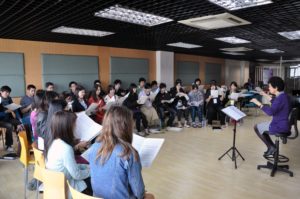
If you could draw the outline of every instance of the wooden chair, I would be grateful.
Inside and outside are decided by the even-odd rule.
[[[70,182],[67,182],[69,190],[70,190],[72,198],[75,199],[99,199],[101,198],[97,198],[95,197],[89,196],[78,191],[73,188],[69,183]]]
[[[26,186],[28,181],[28,168],[30,165],[34,165],[34,158],[31,156],[30,155],[28,143],[27,136],[25,131],[20,131],[18,135],[20,141],[21,147],[20,162],[23,164],[24,168],[24,198],[26,199],[27,197],[27,190]]]
[[[40,198],[39,197],[39,182],[43,182],[43,169],[45,169],[45,161],[43,153],[44,152],[37,149],[38,148],[33,147],[34,157],[35,162],[35,166],[33,176],[37,181],[36,182],[36,188],[37,186],[36,193],[36,199]]]
[[[43,175],[44,192],[43,193],[44,199],[65,199],[67,195],[66,188],[66,182],[65,175],[61,172],[52,171],[50,170],[41,168]]]

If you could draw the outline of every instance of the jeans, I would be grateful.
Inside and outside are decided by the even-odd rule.
[[[201,123],[203,119],[203,106],[198,106],[200,107],[195,106],[191,106],[191,112],[192,122],[196,122],[195,121],[197,115],[200,123]]]
[[[173,108],[169,107],[158,107],[157,110],[159,117],[161,121],[161,127],[165,126],[164,125],[165,117],[165,112],[166,110],[169,114],[169,118],[167,122],[167,126],[173,126],[173,122],[175,118],[176,114],[176,112]]]

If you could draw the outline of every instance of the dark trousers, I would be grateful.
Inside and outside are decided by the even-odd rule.
[[[196,116],[198,116],[199,122],[202,122],[203,118],[203,106],[198,106],[200,107],[196,106],[191,106],[190,109],[191,107],[191,112],[192,122],[195,122]]]
[[[143,125],[143,126],[145,129],[148,128],[148,122],[145,116],[141,111],[137,110],[136,109],[133,113],[133,116],[136,121],[136,128],[138,132],[141,132],[141,120]]]
[[[5,144],[8,148],[9,147],[13,145],[13,130],[14,126],[16,129],[17,125],[22,124],[16,119],[6,119],[8,118],[5,119],[1,121],[0,122],[0,127],[4,128],[6,129],[5,140]]]
[[[169,113],[169,118],[167,122],[167,126],[173,126],[173,122],[175,118],[176,114],[176,110],[170,107],[158,107],[157,109],[158,115],[161,121],[161,125],[162,127],[164,126],[165,118],[165,112]]]
[[[183,115],[187,123],[189,120],[189,109],[177,109],[177,114],[178,122],[181,122],[181,120],[182,117]]]
[[[207,123],[210,125],[212,124],[212,120],[220,120],[221,124],[221,125],[225,125],[225,115],[221,110],[223,107],[219,105],[209,104],[207,107],[207,121],[208,119]]]

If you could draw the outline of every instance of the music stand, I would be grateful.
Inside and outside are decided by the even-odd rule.
[[[246,116],[246,115],[234,106],[230,106],[221,110],[232,119],[234,120],[233,137],[233,146],[227,150],[224,154],[219,157],[218,160],[220,160],[226,155],[228,155],[235,164],[235,169],[237,169],[236,159],[240,156],[244,162],[245,159],[244,158],[238,150],[235,145],[236,141],[236,123],[241,119]],[[229,154],[232,149],[232,155],[230,156]]]

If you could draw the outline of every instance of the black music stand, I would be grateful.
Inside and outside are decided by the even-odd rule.
[[[220,160],[226,155],[228,155],[231,159],[231,160],[235,162],[235,169],[237,169],[236,159],[240,156],[244,162],[244,160],[245,160],[241,154],[236,147],[235,142],[236,144],[236,123],[241,119],[246,116],[245,114],[235,107],[234,106],[230,106],[221,110],[232,119],[234,120],[233,139],[233,146],[227,150],[224,154],[219,157],[218,160]],[[232,149],[232,155],[229,154]]]

